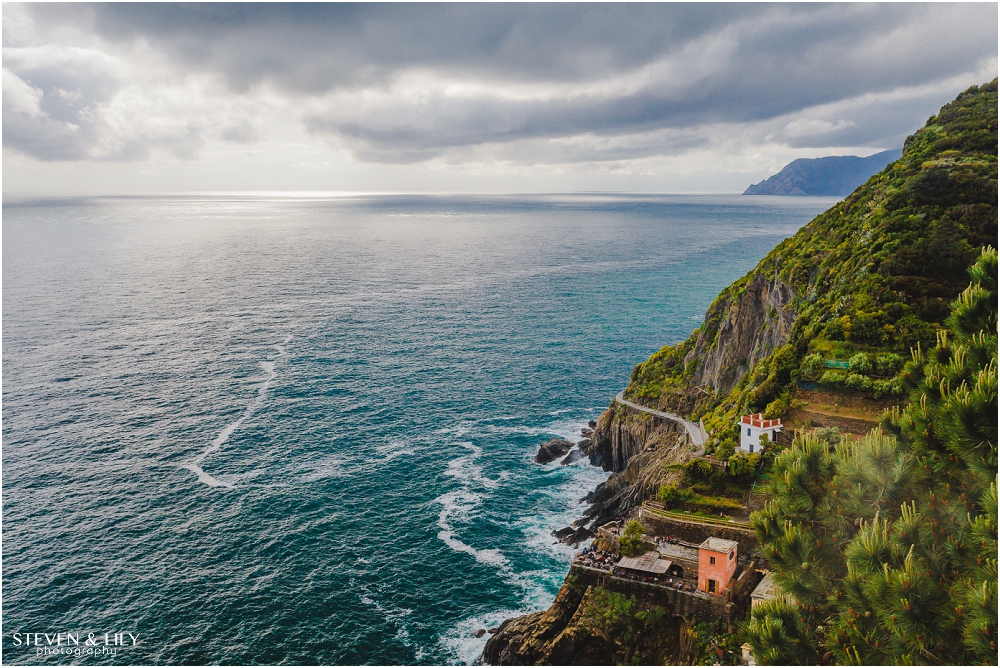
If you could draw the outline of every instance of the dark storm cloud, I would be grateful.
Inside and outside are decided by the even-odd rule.
[[[301,93],[313,93],[384,80],[403,67],[423,67],[521,79],[578,81],[643,65],[675,45],[724,26],[738,16],[752,13],[747,6],[648,5],[372,4],[191,4],[180,5],[130,4],[43,6],[36,11],[48,20],[88,26],[111,41],[147,39],[187,66],[220,72],[230,86],[239,89],[264,81]]]
[[[672,130],[689,134],[664,141],[657,149],[669,154],[706,143],[689,132],[719,126],[735,127],[774,122],[770,140],[795,146],[880,146],[899,141],[960,88],[981,80],[956,81],[996,70],[997,12],[996,4],[948,5],[565,4],[551,5],[331,5],[312,4],[179,4],[33,5],[27,10],[36,25],[34,35],[64,35],[74,30],[98,36],[105,49],[147,57],[150,51],[182,75],[202,74],[214,81],[219,95],[254,97],[260,90],[275,91],[300,107],[296,117],[311,132],[347,147],[364,160],[410,163],[479,145],[558,139],[576,136],[613,137]],[[85,151],[91,131],[78,109],[95,109],[124,85],[117,74],[98,77],[56,69],[17,50],[38,45],[6,23],[4,36],[5,64],[22,83],[41,93],[37,108],[8,108],[5,77],[4,143],[39,157],[65,159],[43,135],[48,123],[64,123]],[[206,136],[249,142],[257,135],[236,130],[254,126],[247,118],[211,123],[185,123],[194,146]],[[890,103],[851,106],[848,101],[903,89],[915,91]],[[822,107],[849,116],[805,119],[796,125],[789,116]],[[73,105],[60,100],[56,91],[76,91]],[[8,133],[7,113],[18,119]]]

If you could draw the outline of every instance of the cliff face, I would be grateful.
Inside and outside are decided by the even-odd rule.
[[[693,349],[684,357],[685,366],[695,361],[694,377],[696,384],[713,390],[720,395],[727,395],[747,371],[788,341],[797,314],[790,306],[796,294],[791,287],[778,278],[755,274],[742,289],[731,292],[727,290],[710,307]]]
[[[617,405],[602,413],[597,422],[589,452],[593,464],[614,473],[585,498],[591,505],[583,516],[594,527],[627,515],[644,500],[655,495],[660,485],[679,481],[680,475],[677,471],[667,470],[667,465],[686,462],[692,452],[682,428],[675,423]]]

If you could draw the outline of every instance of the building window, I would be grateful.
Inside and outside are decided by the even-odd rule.
[[[748,437],[751,436],[751,430],[748,426],[747,430],[747,434],[746,434]]]
[[[711,565],[715,565],[716,563],[716,559],[713,555],[711,558],[710,556],[710,563]]]
[[[735,552],[731,552],[729,555],[729,559],[732,560],[734,558],[735,554]]]

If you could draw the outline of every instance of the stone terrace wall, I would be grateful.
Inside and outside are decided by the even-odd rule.
[[[641,522],[646,529],[648,536],[673,536],[687,542],[697,545],[712,536],[736,541],[738,545],[738,555],[745,556],[753,554],[756,549],[757,543],[756,534],[752,530],[729,527],[704,525],[676,520],[651,513],[644,513]]]
[[[598,586],[669,609],[676,615],[683,616],[692,615],[701,621],[710,622],[721,620],[728,625],[736,619],[731,616],[739,606],[729,602],[727,596],[718,596],[700,592],[683,591],[666,586],[613,577],[604,572],[595,569],[573,565],[570,570],[570,576],[575,579],[575,583],[590,586]]]

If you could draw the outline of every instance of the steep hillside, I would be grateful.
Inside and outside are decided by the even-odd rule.
[[[793,195],[842,196],[848,194],[889,163],[899,158],[902,151],[896,149],[884,151],[864,158],[856,156],[834,156],[812,159],[805,158],[794,160],[773,176],[747,188],[743,195]]]
[[[994,306],[992,343],[971,335],[966,348],[975,351],[993,345],[993,366],[970,353],[944,348],[937,333],[947,324],[956,328],[953,304],[962,292],[973,321],[976,305],[995,298],[995,252],[993,256],[993,293],[969,292],[969,268],[987,245],[997,246],[997,80],[965,91],[905,142],[903,156],[775,248],[751,272],[722,291],[708,309],[704,323],[683,343],[665,347],[634,369],[625,396],[634,402],[702,419],[709,434],[707,452],[736,439],[736,418],[749,410],[783,416],[803,385],[906,404],[905,391],[943,379],[979,378],[976,392],[964,393],[953,405],[993,406],[992,445],[960,442],[952,453],[943,445],[926,457],[926,470],[961,476],[961,457],[969,449],[976,466],[996,460],[996,323]],[[693,452],[679,431],[614,402],[600,418],[592,440],[591,461],[615,472],[592,496],[587,521],[623,518],[662,484],[679,481],[681,465]],[[487,645],[486,661],[508,664],[563,662],[612,663],[631,656],[605,627],[596,632],[575,615],[581,596],[568,581],[549,612],[508,621]],[[812,624],[822,626],[818,602],[839,587],[816,584],[809,573],[820,573],[824,552],[799,544],[803,529],[785,528],[780,519],[806,517],[826,490],[814,490],[803,476],[819,465],[816,476],[828,483],[830,446],[813,439],[806,448],[797,442],[774,466],[786,472],[785,507],[768,506],[768,523],[754,519],[769,554],[790,564],[804,554],[791,576],[810,586]],[[912,632],[896,654],[859,653],[851,612],[835,610],[842,637],[828,640],[840,653],[825,653],[814,629],[801,627],[805,611],[777,606],[770,618],[761,617],[752,642],[762,661],[806,662],[896,660],[927,662],[930,654],[912,655],[924,636]],[[959,522],[961,509],[970,514],[968,534],[983,543],[944,543],[961,552],[967,578],[986,578],[982,594],[954,594],[984,622],[964,627],[955,621],[933,627],[970,632],[968,647],[990,647],[982,635],[992,632],[995,652],[996,621],[983,612],[996,603],[996,491],[993,485],[993,519],[971,520],[981,496],[989,506],[989,489],[978,477],[969,492],[947,508],[949,520]],[[912,465],[878,461],[879,436],[867,446],[868,459],[855,459],[848,445],[841,455],[862,485],[905,471],[917,481]],[[929,413],[910,413],[892,424],[912,438],[927,440]],[[926,367],[920,354],[903,369],[912,349],[944,350],[937,362],[947,365],[950,356],[963,361],[948,373]],[[899,495],[871,500],[864,493],[850,507],[893,509]],[[629,643],[656,643],[635,619],[628,628]],[[876,574],[869,576],[873,593],[852,592],[855,598],[869,603],[880,596]],[[991,428],[977,423],[959,431],[973,441]],[[898,579],[907,577],[904,553],[892,552]],[[858,517],[845,536],[874,520],[868,513]],[[938,517],[930,517],[920,531],[939,531]],[[664,650],[655,657],[698,655]],[[803,648],[801,656],[782,651],[782,647]],[[904,541],[897,540],[884,549],[897,552]],[[954,490],[954,477],[940,484]],[[874,611],[889,621],[889,609]]]
[[[818,374],[815,359],[848,360],[861,351],[873,362],[893,354],[905,359],[918,344],[927,349],[948,313],[948,305],[968,283],[965,271],[983,246],[997,244],[997,85],[996,81],[967,90],[906,141],[902,157],[771,251],[750,273],[724,290],[709,307],[703,324],[684,343],[664,348],[634,370],[626,396],[642,403],[688,410],[697,418],[702,414],[712,435],[724,437],[737,413],[748,410],[781,413],[798,381],[824,382],[834,388],[845,383],[848,375]],[[859,391],[901,394],[901,387],[889,381],[899,364],[876,377],[857,381]]]

